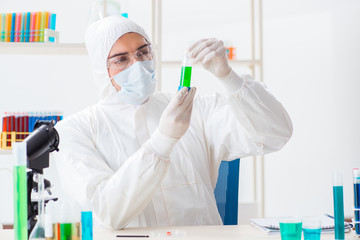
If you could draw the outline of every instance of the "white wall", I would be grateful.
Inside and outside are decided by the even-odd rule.
[[[265,211],[267,216],[290,215],[310,215],[328,213],[333,214],[332,195],[332,169],[344,169],[344,188],[345,216],[353,216],[352,168],[360,166],[360,138],[359,134],[360,104],[360,70],[359,66],[360,58],[360,31],[358,25],[360,21],[360,2],[351,0],[341,1],[296,1],[274,0],[275,1],[264,1],[264,71],[265,81],[285,106],[293,120],[294,130],[293,137],[281,152],[266,155],[265,188]]]

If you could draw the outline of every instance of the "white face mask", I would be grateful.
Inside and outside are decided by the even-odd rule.
[[[121,86],[121,90],[117,93],[117,97],[121,102],[134,105],[141,105],[152,95],[155,90],[156,82],[155,78],[154,63],[151,59],[150,61],[138,61],[128,68],[117,74],[113,78],[117,84]]]

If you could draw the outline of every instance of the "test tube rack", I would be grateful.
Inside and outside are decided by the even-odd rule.
[[[56,124],[59,121],[63,118],[62,114],[57,112],[32,113],[10,113],[6,112],[4,117],[2,119],[2,131],[0,137],[0,149],[7,150],[11,150],[14,142],[21,142],[29,135],[34,131],[34,126],[37,120],[45,120],[49,121],[54,120]]]

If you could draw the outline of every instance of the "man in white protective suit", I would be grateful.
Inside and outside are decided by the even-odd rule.
[[[195,96],[196,88],[183,88],[174,94],[155,93],[155,75],[154,56],[149,37],[142,28],[131,20],[118,16],[110,16],[90,25],[86,33],[85,40],[100,98],[98,103],[59,122],[56,127],[60,137],[59,152],[53,154],[62,186],[66,193],[77,201],[80,205],[91,204],[96,220],[106,226],[117,229],[133,226],[221,225],[222,221],[218,212],[214,194],[220,164],[222,160],[231,160],[248,156],[268,153],[281,149],[292,135],[292,123],[286,111],[262,83],[255,81],[249,76],[242,76],[235,73],[229,65],[223,43],[216,39],[203,39],[189,47],[188,51],[193,63],[200,63],[218,78],[226,90],[226,94],[217,94],[213,96]]]

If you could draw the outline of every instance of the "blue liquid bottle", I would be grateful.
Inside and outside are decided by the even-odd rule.
[[[82,240],[93,240],[93,218],[91,208],[92,210],[92,208],[88,202],[83,208],[81,212],[81,222],[82,236]]]
[[[337,171],[336,169],[333,173],[333,192],[334,212],[335,234],[335,240],[343,240],[345,239],[344,218],[344,212],[343,191],[343,175],[342,171]]]
[[[356,235],[360,236],[360,170],[358,169],[353,169],[353,173],[354,191],[354,205],[355,223],[355,229]]]

